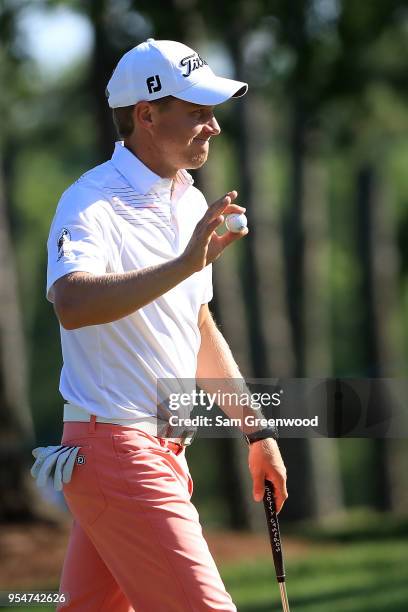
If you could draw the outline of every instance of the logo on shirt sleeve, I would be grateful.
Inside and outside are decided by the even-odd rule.
[[[67,228],[63,228],[59,234],[57,243],[58,253],[58,257],[57,262],[64,256],[71,256],[71,234]]]

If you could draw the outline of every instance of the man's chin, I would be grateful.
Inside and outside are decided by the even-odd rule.
[[[207,160],[208,156],[208,152],[197,154],[191,157],[187,166],[186,165],[186,169],[193,169],[191,170],[197,169],[204,165]]]

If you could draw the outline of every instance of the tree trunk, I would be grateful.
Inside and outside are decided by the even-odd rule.
[[[95,127],[97,131],[97,148],[100,162],[107,161],[112,155],[116,136],[111,111],[108,105],[105,93],[108,81],[119,58],[109,42],[106,25],[108,0],[90,0],[87,7],[87,12],[94,31],[94,45],[91,60],[88,89],[90,93],[95,115]]]
[[[329,231],[327,213],[327,191],[325,170],[320,159],[309,154],[305,164],[304,187],[304,213],[303,217],[304,239],[304,308],[305,372],[308,377],[327,377],[332,375],[332,367],[330,350],[329,305],[330,276],[328,251],[329,245]],[[318,518],[341,512],[344,508],[340,466],[337,441],[329,438],[310,438],[309,449],[314,477],[313,495],[314,513]],[[314,135],[313,142],[317,141]]]
[[[239,169],[241,179],[239,200],[247,207],[250,223],[249,227],[250,231],[242,246],[244,250],[241,269],[242,284],[247,306],[247,322],[251,348],[252,370],[255,378],[278,378],[292,376],[295,368],[290,335],[290,327],[287,315],[283,289],[284,283],[283,252],[277,220],[277,213],[273,206],[273,197],[261,186],[266,184],[261,176],[260,162],[265,156],[268,142],[265,133],[267,122],[262,122],[263,118],[267,119],[263,104],[256,94],[249,92],[244,98],[234,101],[236,116],[235,124],[240,128],[235,135]],[[247,81],[243,56],[245,40],[241,22],[237,21],[232,29],[228,43],[235,66],[235,76],[238,80]],[[280,444],[284,458],[288,465],[292,462],[297,463],[301,451],[304,445],[302,441],[282,440]],[[249,525],[255,529],[264,529],[264,519],[260,507],[253,503],[249,505]],[[243,469],[242,480],[247,474],[247,465],[242,456],[235,461]],[[251,498],[251,483],[246,476],[246,494]],[[294,498],[296,508],[302,507],[302,503],[295,493]],[[303,491],[299,485],[298,490]]]
[[[0,336],[0,521],[24,521],[34,517],[34,504],[35,496],[28,478],[27,469],[29,454],[34,442],[34,430],[29,407],[27,385],[27,371],[23,329],[18,296],[18,285],[12,245],[10,235],[3,172],[3,164],[0,158]]]
[[[375,168],[368,163],[360,167],[357,178],[358,208],[358,240],[363,279],[362,284],[362,294],[364,309],[363,331],[366,349],[365,356],[368,377],[379,378],[394,376],[400,362],[401,348],[396,334],[397,306],[397,292],[398,264],[394,230],[384,191],[378,187]],[[399,486],[396,477],[391,477],[393,470],[393,457],[397,457],[397,467],[403,446],[398,442],[387,439],[380,430],[377,438],[373,440],[376,507],[380,510],[396,509],[404,498],[399,487],[404,486],[405,476]],[[379,412],[382,408],[385,423],[388,411],[392,409],[392,398],[385,395],[385,389],[380,386],[374,398],[376,419],[381,420]]]
[[[283,217],[283,225],[287,305],[291,331],[291,344],[293,348],[294,360],[293,376],[300,377],[305,375],[304,337],[304,304],[303,293],[304,271],[304,235],[303,231],[304,207],[304,173],[306,126],[306,114],[301,96],[295,91],[292,105],[290,147],[290,181],[291,189]],[[285,507],[285,517],[289,520],[298,520],[311,517],[314,513],[314,475],[308,439],[283,439],[280,444],[288,472],[288,489],[289,497]]]

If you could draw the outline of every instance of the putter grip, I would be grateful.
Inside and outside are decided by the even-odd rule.
[[[265,479],[265,492],[263,500],[265,512],[273,558],[277,580],[279,582],[285,582],[285,570],[283,560],[280,532],[274,497],[274,492],[272,483]]]

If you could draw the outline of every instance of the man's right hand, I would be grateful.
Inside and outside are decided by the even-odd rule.
[[[202,270],[204,267],[216,260],[228,245],[244,236],[248,233],[248,228],[245,228],[240,232],[235,233],[228,231],[221,237],[214,230],[224,222],[224,216],[228,214],[238,213],[239,214],[244,213],[246,209],[232,202],[238,195],[236,191],[231,191],[208,207],[208,209],[202,218],[198,223],[182,256],[181,257],[188,266],[195,272]]]

